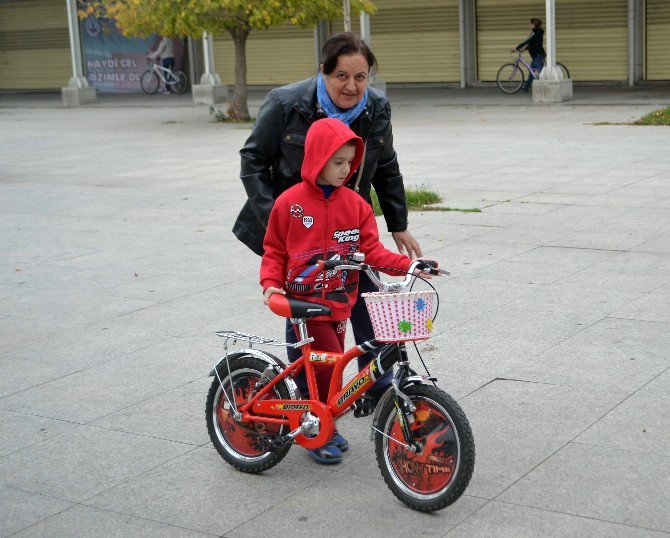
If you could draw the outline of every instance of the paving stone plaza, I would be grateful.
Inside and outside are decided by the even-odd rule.
[[[575,101],[553,106],[532,106],[528,95],[503,96],[491,90],[391,90],[395,144],[406,185],[429,188],[443,195],[442,206],[482,212],[440,211],[410,213],[410,228],[428,256],[438,259],[452,274],[434,281],[442,300],[433,338],[420,346],[429,369],[467,412],[478,452],[473,479],[460,501],[430,516],[408,509],[393,496],[381,478],[370,439],[371,419],[346,415],[337,426],[352,444],[339,466],[320,466],[296,445],[279,465],[259,476],[240,473],[224,462],[209,442],[204,415],[210,368],[223,352],[216,330],[236,329],[282,339],[283,322],[263,306],[258,278],[259,259],[234,238],[230,228],[246,196],[239,179],[239,149],[250,132],[250,125],[213,122],[206,106],[192,105],[189,96],[104,97],[88,108],[63,109],[58,96],[0,96],[0,536],[346,536],[669,536],[670,525],[670,128],[624,125],[670,101],[668,88],[634,91],[575,88]],[[251,94],[252,115],[256,113],[262,94]],[[384,242],[393,244],[380,219]]]

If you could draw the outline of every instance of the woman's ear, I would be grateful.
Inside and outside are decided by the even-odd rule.
[[[321,64],[323,63],[319,64],[319,72],[323,73],[323,64]]]

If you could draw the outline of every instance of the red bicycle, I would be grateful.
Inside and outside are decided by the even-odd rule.
[[[305,322],[307,318],[330,314],[329,307],[278,294],[271,295],[270,308],[275,314],[289,318],[297,327],[300,341],[293,345],[254,335],[230,331],[215,333],[225,339],[225,353],[210,373],[214,378],[208,394],[206,412],[209,435],[219,454],[231,465],[243,472],[258,473],[271,468],[283,459],[294,442],[308,449],[318,448],[331,439],[336,420],[352,409],[356,418],[374,414],[372,429],[378,465],[386,483],[397,498],[413,509],[431,513],[453,503],[462,495],[472,476],[475,460],[474,440],[467,418],[458,404],[435,384],[436,378],[418,374],[411,368],[406,342],[428,339],[432,327],[434,305],[437,311],[436,291],[420,292],[409,291],[416,277],[413,273],[417,269],[437,274],[449,274],[427,260],[414,261],[403,282],[382,282],[372,268],[363,262],[363,255],[357,252],[346,261],[323,260],[318,263],[323,271],[364,270],[380,289],[379,293],[367,294],[366,302],[375,330],[375,339],[356,346],[343,353],[313,350]],[[309,393],[317,394],[315,370],[326,363],[334,368],[326,404],[314,399],[303,399],[293,378],[301,369],[305,371]],[[303,355],[295,362],[287,366],[272,354],[253,348],[253,344],[300,347]],[[380,350],[376,358],[342,387],[343,372],[348,362],[371,350]],[[397,369],[390,387],[375,406],[365,391],[395,364]],[[230,340],[249,342],[250,347],[230,354],[227,345]]]

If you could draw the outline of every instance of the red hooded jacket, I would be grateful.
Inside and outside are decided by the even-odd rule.
[[[314,122],[307,133],[305,144],[305,154],[301,172],[302,181],[287,190],[278,197],[271,212],[264,242],[264,254],[261,261],[260,282],[264,290],[271,286],[284,289],[289,293],[302,299],[328,305],[333,315],[314,319],[337,321],[347,319],[357,298],[358,271],[322,271],[315,262],[322,259],[342,259],[354,252],[363,252],[367,263],[391,274],[404,273],[410,267],[411,258],[387,250],[379,240],[377,224],[371,207],[362,197],[352,190],[343,186],[335,188],[327,199],[316,181],[321,171],[333,154],[349,141],[354,140],[356,144],[355,155],[347,181],[351,179],[362,160],[364,148],[362,140],[338,119],[326,118]]]

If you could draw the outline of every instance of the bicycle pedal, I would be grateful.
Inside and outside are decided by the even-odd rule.
[[[272,452],[282,449],[293,442],[293,440],[289,438],[282,437],[276,436],[264,436],[261,442],[263,449]]]
[[[363,396],[356,400],[352,406],[353,408],[354,417],[359,418],[368,416],[373,413],[374,407],[373,403],[373,398],[369,396]]]

